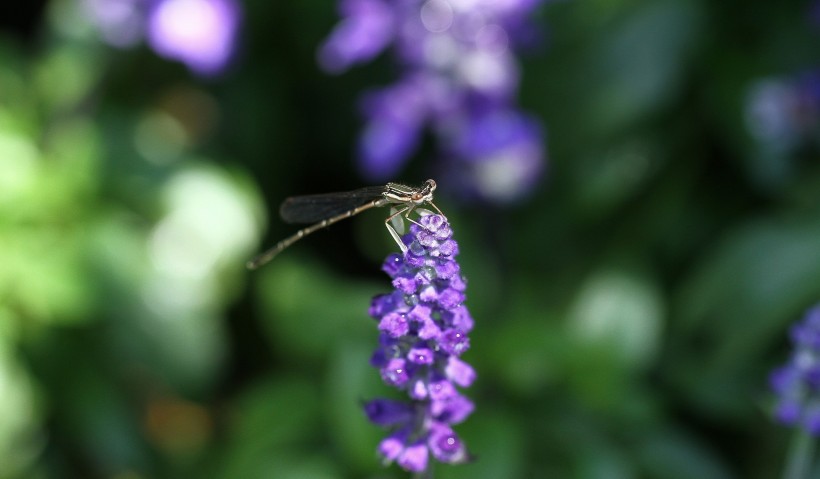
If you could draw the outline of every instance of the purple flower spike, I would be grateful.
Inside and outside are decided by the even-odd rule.
[[[770,386],[778,397],[773,411],[774,418],[783,425],[800,427],[813,436],[820,437],[820,410],[817,405],[820,398],[820,303],[807,312],[803,320],[791,327],[790,336],[794,347],[790,360],[784,365],[774,370],[769,378]]]
[[[474,408],[473,403],[459,393],[458,388],[471,386],[477,375],[472,367],[458,357],[469,348],[468,333],[474,324],[464,304],[466,281],[459,274],[460,268],[454,257],[458,250],[449,224],[443,215],[422,215],[407,236],[408,251],[401,256],[393,254],[386,259],[383,269],[393,280],[394,292],[374,298],[369,313],[377,320],[381,334],[379,347],[373,356],[372,364],[379,369],[384,382],[407,393],[409,400],[403,403],[384,399],[376,399],[365,404],[365,411],[372,423],[391,429],[391,433],[377,448],[386,463],[394,462],[407,471],[418,473],[427,470],[430,457],[439,462],[453,464],[466,462],[469,458],[466,447],[451,427],[470,416]]]

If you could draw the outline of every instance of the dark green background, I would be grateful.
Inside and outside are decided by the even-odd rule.
[[[228,73],[213,79],[198,78],[147,49],[117,50],[102,45],[68,0],[55,0],[30,12],[3,12],[0,55],[0,478],[262,477],[296,479],[407,477],[394,466],[383,470],[374,451],[383,432],[364,419],[359,401],[391,393],[367,362],[378,332],[366,311],[372,296],[390,289],[379,263],[395,247],[375,211],[305,239],[259,272],[246,272],[243,265],[254,253],[295,230],[277,219],[278,203],[288,195],[345,190],[362,186],[352,155],[358,130],[357,95],[395,80],[397,72],[387,57],[335,77],[318,71],[314,52],[337,20],[333,0],[247,1],[238,56]],[[546,4],[535,17],[545,33],[542,45],[522,53],[521,107],[546,124],[549,171],[533,196],[510,208],[463,204],[447,193],[447,178],[440,178],[438,202],[454,226],[476,326],[466,358],[480,377],[467,393],[477,405],[474,415],[456,428],[479,459],[471,465],[435,469],[441,478],[770,478],[780,472],[791,433],[769,420],[768,372],[787,358],[786,328],[820,297],[820,155],[816,136],[794,151],[781,151],[749,135],[745,118],[749,93],[760,80],[790,77],[820,66],[820,31],[808,21],[809,2],[681,0],[638,1],[576,0]],[[432,145],[427,144],[398,180],[418,184],[435,169]]]

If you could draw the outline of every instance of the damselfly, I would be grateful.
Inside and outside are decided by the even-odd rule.
[[[365,187],[354,191],[292,197],[285,200],[280,207],[280,215],[284,221],[291,223],[314,223],[279,242],[273,247],[262,253],[247,263],[248,269],[255,269],[268,262],[296,241],[318,230],[374,207],[393,205],[395,209],[385,221],[385,225],[393,238],[403,251],[407,250],[392,222],[401,215],[410,222],[418,223],[409,216],[418,206],[430,204],[439,214],[443,214],[433,202],[433,194],[436,188],[435,180],[429,179],[421,186],[416,188],[396,183],[389,183],[384,186]]]

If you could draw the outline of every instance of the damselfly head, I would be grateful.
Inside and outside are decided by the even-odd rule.
[[[427,179],[421,188],[412,195],[412,199],[413,203],[420,204],[427,202],[431,202],[433,199],[433,194],[437,186],[435,181],[431,179]]]

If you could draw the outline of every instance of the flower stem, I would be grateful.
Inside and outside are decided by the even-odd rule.
[[[812,436],[802,428],[798,427],[795,431],[789,451],[786,465],[783,476],[784,479],[807,479],[809,476],[815,444]]]

